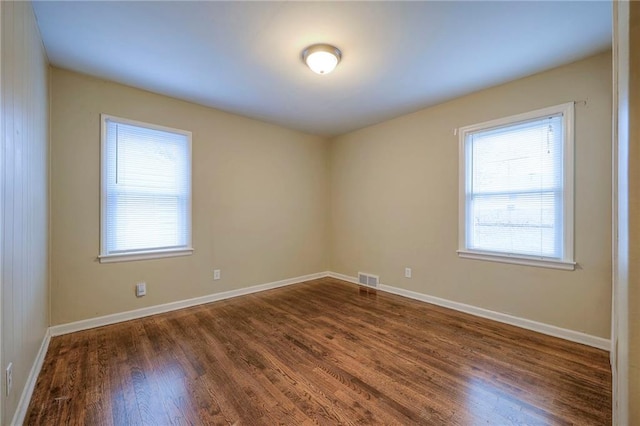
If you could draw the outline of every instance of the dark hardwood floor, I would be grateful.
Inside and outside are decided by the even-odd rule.
[[[390,294],[363,291],[355,285],[328,278],[301,284],[53,338],[26,416],[26,425],[231,424],[304,424],[545,425],[550,424],[611,425],[611,377],[607,352]]]

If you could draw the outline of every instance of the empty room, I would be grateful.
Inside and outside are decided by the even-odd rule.
[[[640,425],[640,238],[640,107],[637,98],[640,78],[640,6],[632,2],[586,1],[343,1],[1,1],[0,130],[0,313],[1,425],[270,425],[274,424],[569,425]]]

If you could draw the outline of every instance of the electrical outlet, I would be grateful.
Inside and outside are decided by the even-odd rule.
[[[5,379],[6,387],[6,396],[9,396],[12,388],[13,380],[13,374],[12,376],[13,371],[13,367],[12,363],[9,363],[6,369],[6,381]]]
[[[144,282],[140,282],[136,284],[136,296],[138,297],[142,297],[146,295],[146,283]]]
[[[214,270],[213,279],[216,280],[220,280],[221,278],[221,271],[220,269],[216,269]]]
[[[411,278],[412,276],[412,269],[408,267],[405,268],[405,272],[404,274],[405,278]]]

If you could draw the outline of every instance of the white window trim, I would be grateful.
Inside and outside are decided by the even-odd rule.
[[[101,178],[100,235],[100,252],[98,259],[100,263],[107,263],[131,261],[183,256],[191,255],[194,250],[192,246],[192,168],[192,133],[187,131],[134,120],[127,119],[107,114],[101,114],[101,156],[100,160]],[[105,161],[107,153],[107,127],[106,122],[110,120],[115,121],[119,123],[185,135],[188,139],[188,158],[190,174],[190,188],[189,199],[187,203],[188,215],[187,213],[188,239],[187,247],[182,247],[174,249],[165,249],[141,251],[135,251],[124,253],[106,254],[106,232],[107,226],[106,222],[107,190],[107,171],[105,165]]]
[[[563,104],[463,127],[459,128],[459,198],[458,257],[463,258],[549,268],[567,270],[574,270],[576,264],[574,260],[574,101]],[[563,151],[563,205],[564,209],[563,220],[563,259],[549,258],[499,252],[472,250],[466,248],[466,190],[468,177],[466,171],[466,137],[470,133],[538,118],[559,113],[563,115],[563,128],[564,132]]]

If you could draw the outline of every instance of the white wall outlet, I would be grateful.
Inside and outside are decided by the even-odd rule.
[[[138,297],[142,297],[146,295],[146,283],[144,282],[140,282],[136,284],[136,296]]]
[[[404,274],[405,278],[411,278],[412,276],[412,269],[406,266]]]
[[[216,269],[214,270],[213,279],[216,280],[220,280],[221,278],[221,271],[220,269]]]
[[[10,362],[6,368],[6,376],[5,380],[6,386],[6,396],[9,396],[12,388],[13,380],[13,375],[12,377],[13,370],[13,366]]]

